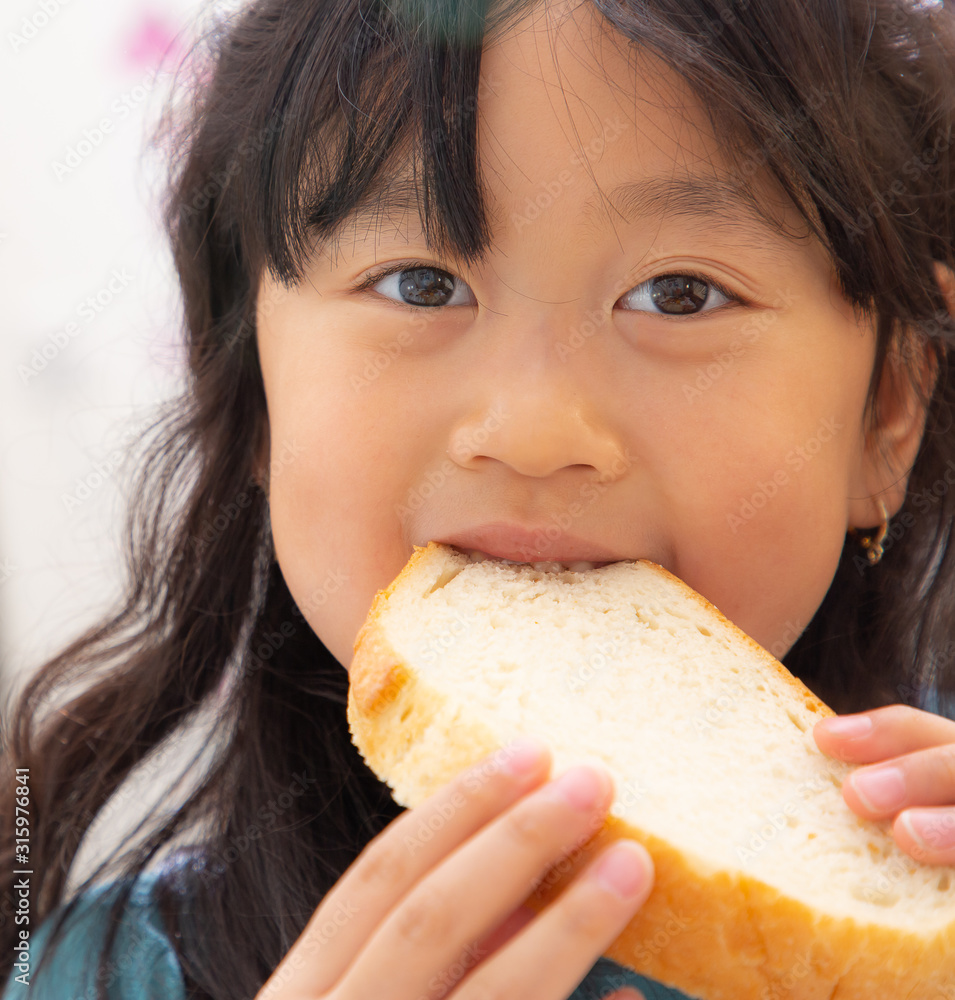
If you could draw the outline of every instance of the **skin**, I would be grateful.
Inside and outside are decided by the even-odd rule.
[[[718,139],[709,134],[704,111],[666,66],[643,59],[636,79],[616,39],[599,33],[583,7],[556,30],[557,65],[541,29],[514,33],[485,53],[479,141],[498,236],[485,264],[472,268],[436,259],[426,246],[417,219],[391,212],[378,228],[357,225],[289,291],[265,275],[260,292],[258,340],[269,413],[273,465],[270,504],[277,554],[288,584],[317,634],[345,667],[375,593],[397,575],[418,544],[488,520],[551,522],[581,504],[570,528],[624,558],[650,558],[683,579],[762,645],[781,657],[810,620],[830,585],[849,528],[878,525],[878,499],[897,512],[922,428],[921,414],[890,404],[894,424],[868,435],[863,410],[875,351],[875,335],[838,293],[830,263],[819,244],[774,233],[731,205],[732,225],[665,210],[661,218],[642,214],[630,223],[606,206],[587,214],[584,203],[626,180],[726,173]],[[380,264],[429,261],[463,278],[478,304],[416,310],[379,292],[351,287]],[[748,301],[677,318],[619,306],[624,293],[656,275],[700,270]],[[798,235],[806,227],[763,179],[761,202]],[[529,222],[526,208],[551,182],[560,195]],[[321,593],[331,573],[348,582]],[[596,330],[574,348],[589,319]]]
[[[542,1000],[565,1000],[646,899],[652,886],[652,863],[642,846],[627,840],[620,845],[642,873],[634,891],[621,896],[590,878],[608,852],[604,851],[541,915],[516,904],[526,896],[530,882],[541,875],[545,857],[555,864],[568,845],[592,835],[602,824],[611,802],[609,773],[589,770],[592,792],[589,804],[572,804],[556,791],[557,782],[543,783],[549,771],[549,750],[542,746],[522,771],[511,770],[516,755],[507,747],[469,768],[415,809],[402,814],[372,842],[324,898],[301,935],[257,996],[257,1000],[354,1000],[383,994],[393,998],[443,997],[451,986],[456,1000],[477,1000],[491,996],[519,996]],[[644,1000],[639,992],[628,987],[608,994],[607,1000]],[[496,929],[480,938],[488,923]],[[422,839],[421,830],[434,832]]]
[[[395,208],[346,229],[334,250],[317,254],[304,282],[288,290],[266,273],[259,288],[258,343],[269,413],[268,488],[277,558],[293,596],[315,632],[345,668],[374,595],[396,577],[419,544],[486,521],[544,522],[570,511],[585,487],[601,486],[572,518],[572,530],[627,558],[651,558],[685,581],[779,658],[807,625],[828,590],[849,528],[870,529],[880,523],[879,499],[892,515],[900,509],[925,420],[907,380],[893,368],[881,389],[882,425],[868,422],[864,407],[875,354],[874,329],[841,297],[830,262],[792,207],[760,172],[746,182],[786,232],[769,229],[742,206],[714,200],[724,218],[677,213],[678,196],[629,217],[602,197],[623,181],[725,176],[731,168],[700,104],[663,63],[629,53],[589,9],[549,5],[487,49],[481,66],[479,146],[495,240],[485,260],[472,266],[430,252],[415,213]],[[906,784],[904,802],[883,812],[902,848],[927,863],[955,864],[955,847],[918,845],[906,818],[954,821],[955,724],[899,705],[873,711],[871,736],[847,741],[818,724],[815,737],[823,752],[867,765],[900,764]],[[696,315],[670,317],[624,294],[658,275],[701,272],[739,298]],[[457,279],[461,305],[414,309],[398,298],[396,278],[359,292],[354,286],[380,265],[412,263],[444,269]],[[400,892],[393,886],[349,931],[339,962],[322,973],[330,984]],[[870,818],[856,787],[862,768],[844,786],[847,806]],[[465,836],[466,823],[434,849],[434,865]],[[529,918],[519,909],[497,937],[503,941]]]

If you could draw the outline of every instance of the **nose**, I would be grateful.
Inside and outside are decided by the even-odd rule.
[[[524,476],[542,478],[566,468],[577,467],[596,470],[602,483],[617,479],[627,464],[624,443],[614,427],[592,376],[586,380],[572,358],[561,360],[556,349],[559,339],[552,330],[549,335],[510,338],[509,349],[501,351],[471,374],[481,403],[471,406],[452,430],[447,454],[464,468],[477,468],[487,459],[503,463]]]

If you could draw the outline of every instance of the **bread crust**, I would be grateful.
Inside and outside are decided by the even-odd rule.
[[[602,826],[543,875],[524,902],[538,912],[560,897],[578,872],[613,840],[624,837],[641,842],[653,858],[656,879],[648,900],[604,954],[624,966],[705,1000],[955,1000],[955,926],[926,936],[825,915],[738,871],[717,870],[621,818],[609,814]],[[411,809],[422,803],[460,773],[500,747],[493,732],[415,674],[413,665],[403,663],[384,635],[379,621],[389,597],[443,548],[432,542],[427,548],[416,547],[411,560],[388,588],[379,592],[356,639],[351,667],[347,714],[352,737],[370,768],[393,789],[395,801]],[[728,627],[739,641],[802,700],[809,721],[835,714],[781,664],[692,589],[657,564],[649,563],[675,583],[685,596]]]

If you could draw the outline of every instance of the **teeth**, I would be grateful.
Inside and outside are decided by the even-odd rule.
[[[575,572],[583,572],[594,569],[595,563],[591,561],[579,560],[566,563],[562,563],[555,561],[539,561],[531,564],[534,569],[543,572],[558,572],[564,570],[569,570]],[[482,562],[492,557],[478,550],[468,550],[469,562]],[[511,560],[499,559],[498,561],[508,564],[518,565],[522,564]]]

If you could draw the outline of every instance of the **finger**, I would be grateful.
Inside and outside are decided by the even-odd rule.
[[[488,956],[505,944],[535,917],[538,912],[522,904],[508,916],[497,928],[484,938],[478,941],[474,951],[479,961]]]
[[[924,864],[941,865],[955,865],[955,807],[931,809],[912,809],[903,811],[896,819],[893,825],[893,834],[899,846],[916,860]],[[946,881],[945,888],[949,888]]]
[[[497,926],[527,898],[543,868],[565,854],[567,850],[592,838],[600,828],[614,794],[611,774],[602,766],[583,765],[570,770],[518,803],[428,874],[387,917],[366,946],[360,963],[355,963],[336,986],[336,998],[351,1000],[375,995],[382,969],[389,969],[389,995],[396,998],[419,997],[435,984],[447,986],[470,970],[462,965],[462,954],[473,959],[474,942],[491,926]]]
[[[418,807],[402,814],[366,846],[354,863],[325,896],[301,934],[267,983],[315,997],[329,991],[344,973],[387,914],[425,874],[484,825],[546,779],[551,761],[549,748],[538,742],[537,757],[523,758],[516,743],[495,752],[464,771]]]
[[[596,959],[612,944],[646,900],[653,886],[653,864],[645,849],[634,841],[620,840],[606,849],[577,876],[564,892],[523,931],[516,936],[490,960],[468,976],[455,993],[456,1000],[471,1000],[475,998],[513,996],[536,1000],[570,995],[593,966]],[[605,864],[619,860],[625,864],[627,879],[615,886],[607,877]]]
[[[825,754],[847,762],[867,764],[910,753],[914,751],[955,742],[955,721],[905,705],[891,705],[866,712],[829,718],[815,724],[813,734],[819,749]]]
[[[857,769],[847,777],[842,786],[844,799],[858,815],[872,819],[894,817],[903,809],[916,806],[941,806],[955,804],[955,742],[908,754],[885,763]]]

